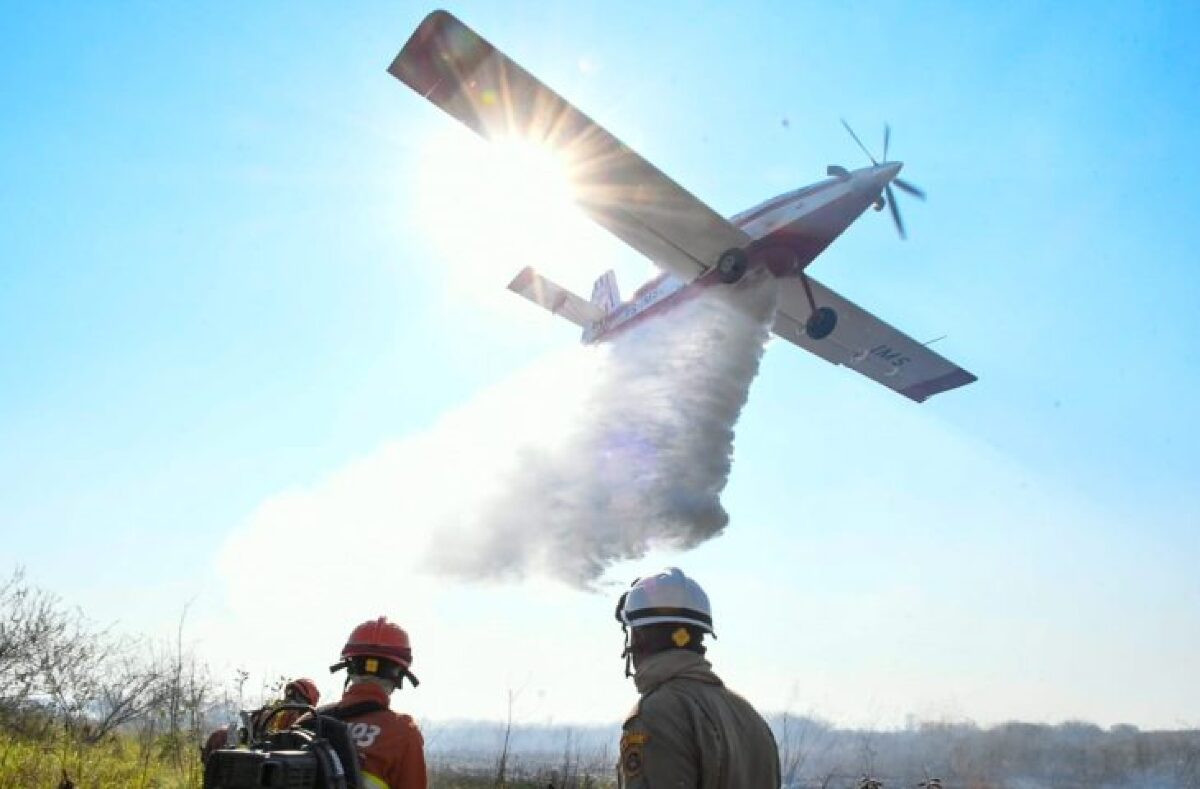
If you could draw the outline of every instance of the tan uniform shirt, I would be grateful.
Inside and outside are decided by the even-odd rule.
[[[777,746],[768,725],[746,700],[726,688],[702,656],[690,651],[672,649],[649,657],[639,665],[634,679],[642,698],[624,723],[619,767],[619,786],[628,789],[779,789],[780,769]]]

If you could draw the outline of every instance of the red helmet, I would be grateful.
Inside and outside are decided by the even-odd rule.
[[[377,619],[365,622],[352,631],[341,653],[341,660],[330,668],[331,673],[346,668],[351,677],[358,675],[370,675],[393,681],[398,689],[406,676],[415,687],[419,682],[409,669],[412,662],[412,652],[408,634],[400,627],[381,616]]]
[[[408,633],[382,616],[377,619],[365,622],[354,629],[350,635],[341,653],[343,659],[359,657],[373,657],[382,658],[396,662],[406,669],[410,667],[412,662],[412,652]]]
[[[299,678],[287,683],[284,688],[284,693],[285,697],[295,695],[309,705],[316,706],[320,697],[319,691],[313,680],[306,678]]]

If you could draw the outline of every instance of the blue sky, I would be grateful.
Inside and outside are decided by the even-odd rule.
[[[1189,4],[819,4],[699,5],[462,3],[451,10],[710,205],[727,215],[822,176],[827,163],[863,163],[837,120],[845,116],[876,149],[884,120],[892,124],[892,153],[931,199],[902,203],[910,239],[900,243],[885,215],[867,214],[814,265],[814,275],[919,339],[949,335],[936,347],[980,376],[979,383],[918,406],[794,349],[770,345],[737,431],[725,534],[689,553],[656,555],[612,570],[622,580],[670,560],[697,574],[728,624],[712,655],[729,680],[766,708],[791,703],[845,722],[894,723],[906,714],[1196,726],[1191,662],[1200,647],[1199,428],[1190,411],[1200,370],[1195,204],[1200,58],[1190,38],[1198,13]],[[166,632],[190,600],[201,652],[264,670],[315,674],[346,628],[381,609],[405,622],[404,572],[380,582],[402,547],[355,540],[353,518],[338,518],[339,485],[392,447],[439,446],[440,424],[541,360],[571,353],[576,334],[502,292],[515,269],[530,262],[582,291],[603,267],[614,266],[627,291],[652,268],[601,231],[573,225],[566,238],[528,221],[490,241],[505,207],[477,199],[468,136],[383,71],[428,8],[411,4],[170,6],[132,3],[33,5],[11,12],[0,36],[0,240],[0,518],[5,560],[98,618],[147,633]],[[624,693],[608,599],[535,580],[498,586],[422,580],[430,677],[411,702],[427,717],[501,714],[504,692],[463,680],[456,632],[484,633],[495,651],[519,656],[549,622],[573,635],[545,667],[532,656],[507,665],[506,682],[531,684],[529,717],[612,719],[611,694]],[[254,618],[239,601],[241,566],[294,575],[296,552],[343,584],[362,584],[368,600],[323,607],[310,633],[260,634],[269,656],[252,653]],[[265,523],[288,494],[331,515],[294,532]],[[245,543],[261,552],[241,565],[228,555]],[[582,676],[554,677],[553,665],[583,665]],[[467,206],[446,225],[447,193]],[[571,692],[572,681],[596,687],[594,699]]]

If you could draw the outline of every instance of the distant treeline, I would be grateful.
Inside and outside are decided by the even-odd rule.
[[[928,778],[940,778],[944,787],[1010,787],[1014,789],[1168,789],[1200,787],[1200,730],[1142,732],[1134,726],[1120,725],[1105,730],[1091,723],[1076,722],[1048,725],[1014,722],[983,728],[968,722],[921,722],[901,730],[882,731],[837,729],[817,720],[779,717],[775,721],[784,758],[784,773],[791,786],[846,786],[847,780],[867,774],[882,779],[887,787],[915,786]]]
[[[940,778],[943,787],[1030,789],[1200,789],[1200,730],[1144,731],[1126,724],[1104,729],[1090,723],[1073,722],[1051,725],[1012,722],[986,728],[967,722],[920,722],[899,730],[840,729],[812,717],[778,714],[769,717],[780,747],[785,787],[839,789],[856,786],[865,775],[882,780],[886,789],[915,786],[931,778]],[[620,728],[616,724],[588,726],[544,725],[513,725],[509,738],[509,764],[527,772],[567,765],[594,775],[612,774]],[[430,762],[452,769],[483,773],[493,765],[505,739],[505,723],[471,721],[425,722]]]

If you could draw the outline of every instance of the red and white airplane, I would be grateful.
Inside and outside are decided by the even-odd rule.
[[[562,154],[575,201],[589,216],[664,270],[622,304],[612,271],[598,278],[588,301],[526,268],[510,283],[509,288],[583,328],[583,342],[597,342],[708,287],[734,284],[750,271],[765,270],[777,278],[779,298],[773,333],[835,364],[847,366],[919,403],[930,396],[974,382],[977,378],[805,274],[810,263],[869,207],[889,207],[901,236],[905,235],[891,185],[922,198],[920,190],[896,177],[903,164],[886,161],[887,131],[882,162],[877,162],[856,138],[873,165],[854,171],[830,165],[827,179],[779,196],[728,219],[720,216],[446,11],[435,11],[425,18],[387,70],[399,80],[487,139],[533,139]]]

